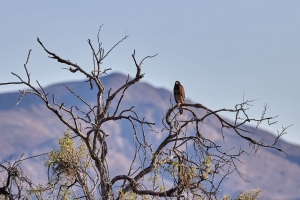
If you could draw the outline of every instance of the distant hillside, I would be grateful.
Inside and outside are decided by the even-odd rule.
[[[20,96],[20,92],[14,92],[0,94],[0,145],[1,149],[0,154],[0,162],[9,159],[12,154],[14,159],[24,153],[24,157],[40,154],[49,151],[57,146],[57,139],[62,136],[66,129],[44,105],[37,97],[33,96],[27,95],[17,107],[16,104]],[[263,195],[262,199],[300,199],[300,147],[280,140],[278,145],[290,155],[290,160],[283,153],[273,150],[260,148],[257,154],[253,156],[254,153],[249,150],[249,156],[245,155],[242,159],[244,163],[238,166],[241,171],[252,184],[247,184],[243,182],[237,174],[233,174],[221,187],[221,194],[236,194],[246,189],[251,189],[257,187],[263,190]],[[121,106],[124,108],[129,108],[134,105],[136,110],[139,115],[149,121],[156,123],[158,127],[162,127],[161,120],[165,112],[170,106],[170,98],[172,94],[169,90],[155,88],[148,84],[143,82],[135,85],[127,91]],[[108,140],[109,153],[108,154],[108,163],[111,165],[112,173],[125,173],[124,165],[128,164],[132,158],[131,152],[133,151],[131,132],[126,131],[131,127],[125,122],[113,123],[105,127],[106,131],[109,135]],[[89,83],[82,81],[55,84],[44,89],[50,94],[49,95],[55,94],[55,101],[59,103],[65,103],[66,107],[80,103],[69,91],[65,89],[64,84],[66,85],[82,96],[89,103],[95,106],[95,90],[89,90]],[[219,130],[219,122],[212,117],[203,131],[211,139],[218,144],[237,148],[242,147],[248,149],[248,143],[243,141],[232,132],[226,131],[225,134],[226,139],[224,143]],[[26,161],[26,171],[31,174],[31,177],[42,182],[46,177],[41,176],[45,170],[43,163],[44,158],[40,157],[33,160]],[[113,91],[126,81],[127,76],[116,73],[105,76],[101,80],[106,88],[105,98],[110,87]],[[152,132],[148,132],[148,139],[156,145],[162,140],[164,136]],[[274,135],[264,131],[256,131],[255,134],[265,139],[266,143],[275,139]],[[117,102],[114,102],[113,108]]]

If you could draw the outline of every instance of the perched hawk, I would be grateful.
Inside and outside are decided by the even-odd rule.
[[[182,104],[184,103],[185,95],[184,87],[181,85],[179,81],[176,81],[174,87],[173,91],[174,93],[174,98],[176,102],[178,105],[179,111],[181,116],[183,113],[183,109],[181,105]]]

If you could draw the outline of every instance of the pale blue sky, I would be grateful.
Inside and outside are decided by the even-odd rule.
[[[0,82],[16,80],[9,72],[13,71],[24,76],[23,66],[29,49],[33,49],[28,67],[32,74],[32,79],[37,79],[45,86],[59,82],[84,79],[80,74],[71,74],[60,69],[62,65],[48,58],[35,39],[40,38],[47,48],[61,56],[81,65],[89,72],[92,68],[92,56],[86,39],[96,42],[96,35],[100,25],[104,24],[101,34],[102,41],[107,50],[126,34],[130,35],[105,61],[103,67],[128,74],[134,74],[135,69],[131,56],[134,48],[138,59],[158,53],[158,57],[146,61],[142,69],[146,74],[145,81],[157,87],[162,87],[172,90],[175,79],[179,80],[185,87],[187,98],[205,105],[213,109],[217,109],[226,107],[231,108],[242,101],[244,92],[246,99],[258,99],[249,112],[255,117],[260,117],[265,102],[269,107],[267,114],[272,116],[279,115],[278,124],[269,128],[266,124],[262,127],[275,133],[282,126],[294,124],[289,130],[289,134],[284,137],[287,141],[300,144],[299,128],[300,98],[298,87],[300,83],[299,75],[300,69],[300,1],[279,1],[275,0],[263,1],[202,1],[198,0],[190,1],[95,1],[55,1],[2,1],[0,8],[0,55]],[[16,90],[20,87],[0,87],[0,92]]]

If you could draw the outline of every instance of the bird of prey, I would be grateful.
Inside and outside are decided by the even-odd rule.
[[[184,103],[185,95],[184,87],[181,85],[179,81],[176,81],[174,87],[173,91],[174,95],[174,98],[178,106],[180,114],[181,116],[183,113],[183,109],[181,104],[183,104]]]

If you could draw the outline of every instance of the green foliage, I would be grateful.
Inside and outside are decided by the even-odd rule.
[[[237,200],[257,200],[260,196],[262,191],[256,188],[250,191],[245,191],[242,193],[240,193],[236,199]],[[224,195],[223,198],[223,200],[231,200],[231,197],[228,195]]]
[[[131,191],[129,192],[123,193],[125,192],[119,191],[119,193],[120,199],[125,200],[136,200],[138,195],[135,193]]]
[[[44,193],[46,189],[41,185],[36,186],[38,187],[32,188],[28,190],[29,194],[33,194],[38,195],[38,194],[42,195],[43,191]]]
[[[166,190],[165,186],[160,186],[159,188],[160,192],[165,192]]]
[[[212,157],[211,156],[207,156],[204,161],[203,163],[205,170],[207,174],[210,174],[211,170]]]
[[[90,164],[89,166],[87,151],[86,152],[86,148],[83,143],[78,147],[75,146],[75,143],[69,130],[67,130],[67,131],[64,136],[64,137],[59,139],[59,149],[57,150],[53,149],[48,155],[48,159],[45,163],[46,166],[50,167],[54,174],[62,176],[67,179],[68,182],[74,181],[78,173],[80,173],[80,171],[89,169]]]
[[[207,180],[209,179],[209,175],[211,172],[212,157],[211,156],[207,156],[207,158],[206,156],[203,162],[203,165],[204,171],[202,171],[202,179]]]
[[[153,199],[145,195],[143,195],[142,198],[142,200],[151,200]]]
[[[179,176],[185,185],[186,188],[190,188],[192,183],[194,183],[194,179],[200,176],[198,175],[200,174],[198,174],[195,166],[190,167],[190,166],[181,165],[181,174],[179,174]]]
[[[229,195],[225,194],[223,197],[223,200],[231,200],[231,197]]]
[[[254,189],[248,192],[249,191],[244,191],[244,192],[239,194],[238,196],[238,200],[255,200],[260,197],[261,191],[262,190],[260,190],[256,188],[257,189]]]
[[[123,190],[119,190],[119,198],[122,200],[135,200],[139,199],[146,200],[151,200],[156,199],[156,198],[150,197],[152,196],[144,195],[140,195],[140,196],[132,191],[126,192],[121,191]],[[161,185],[161,189],[165,189],[166,188],[162,188],[163,186],[162,187]],[[157,198],[157,200],[158,199],[160,198]]]
[[[62,191],[61,195],[60,195],[62,200],[69,200],[71,195],[69,191],[69,190],[66,189]]]

